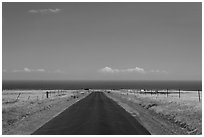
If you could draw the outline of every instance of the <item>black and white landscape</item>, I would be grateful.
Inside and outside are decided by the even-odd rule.
[[[148,134],[159,135],[193,135],[202,134],[202,2],[176,2],[172,3],[166,2],[77,2],[2,2],[2,134],[13,134],[68,135],[144,135]]]

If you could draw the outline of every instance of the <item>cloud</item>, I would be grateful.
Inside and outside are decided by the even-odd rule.
[[[11,72],[45,72],[45,69],[31,69],[26,67],[20,70],[18,70],[16,69]]]
[[[126,72],[132,72],[145,73],[145,70],[142,68],[137,67],[133,68],[123,69],[113,69],[110,67],[106,67],[101,69],[100,68],[99,72],[108,73],[113,73]]]
[[[27,11],[30,13],[35,14],[39,14],[37,13],[42,14],[50,14],[54,13],[52,14],[58,13],[62,10],[57,8],[55,9],[34,9]]]
[[[134,72],[145,73],[145,70],[142,68],[137,67],[133,68],[123,70],[126,72]]]
[[[22,69],[26,72],[31,72],[32,70],[28,68],[27,68]]]
[[[151,73],[159,73],[168,74],[168,72],[164,70],[161,70],[158,69],[154,70],[150,70]]]
[[[155,73],[159,74],[157,73],[162,74],[168,74],[168,72],[164,70],[158,70],[160,69],[152,70],[144,70],[143,68],[137,67],[133,68],[121,69],[114,69],[110,67],[105,67],[101,69],[100,68],[99,72],[106,73],[137,73],[146,74]]]
[[[59,69],[50,71],[51,70],[46,70],[42,68],[38,69],[31,69],[26,67],[22,69],[15,69],[12,71],[10,71],[15,73],[18,72],[32,73],[34,72],[35,73],[65,73],[65,72]]]
[[[32,72],[33,70],[26,67],[21,70],[16,69],[11,72]]]
[[[109,67],[106,67],[99,70],[101,72],[105,72],[112,73],[119,72],[119,70],[117,69],[113,69]]]
[[[37,69],[38,72],[45,72],[45,69]]]

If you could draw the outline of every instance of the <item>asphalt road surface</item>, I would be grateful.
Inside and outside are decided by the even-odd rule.
[[[79,101],[64,111],[56,117],[44,125],[32,134],[45,135],[143,135],[150,134],[138,121],[114,101],[106,96],[103,92],[93,92],[85,98]]]

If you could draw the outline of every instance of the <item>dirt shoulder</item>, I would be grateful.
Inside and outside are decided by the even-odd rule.
[[[186,127],[174,122],[168,115],[164,115],[160,113],[158,113],[153,109],[149,109],[154,106],[148,105],[143,105],[142,102],[141,98],[134,97],[136,98],[133,99],[128,97],[124,95],[124,96],[120,94],[112,92],[108,93],[106,93],[106,95],[115,101],[133,116],[152,134],[155,135],[177,135],[200,134],[200,133],[192,131],[188,131],[190,130]]]
[[[25,101],[14,104],[13,103],[11,107],[2,108],[2,134],[5,135],[28,135],[32,133],[47,122],[59,114],[73,104],[85,97],[90,93],[87,92],[83,94],[78,93],[74,96],[61,96],[56,98],[40,100],[36,101]]]

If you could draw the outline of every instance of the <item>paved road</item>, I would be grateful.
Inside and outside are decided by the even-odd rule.
[[[45,135],[100,135],[139,135],[150,134],[138,121],[127,112],[115,102],[109,98],[102,92],[93,92],[85,98],[79,101],[64,111],[56,117],[44,125],[32,134]]]

